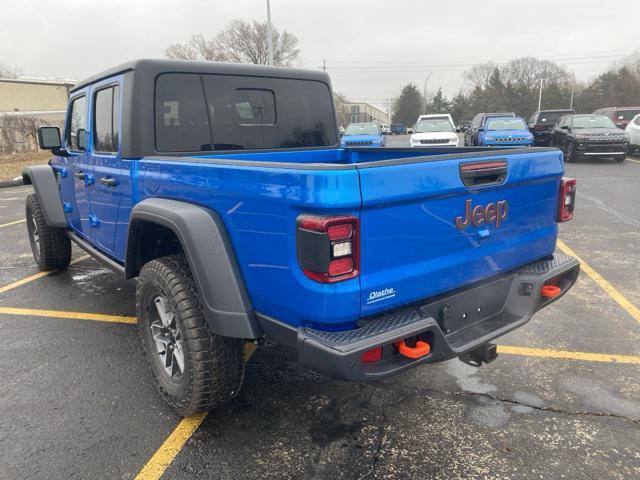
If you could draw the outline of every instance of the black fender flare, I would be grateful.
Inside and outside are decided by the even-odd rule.
[[[205,317],[212,333],[224,336],[249,339],[255,339],[263,334],[256,320],[235,255],[235,253],[224,224],[217,213],[209,209],[186,202],[159,198],[150,198],[136,204],[132,210],[129,223],[126,248],[125,277],[132,278],[138,275],[139,266],[135,256],[137,251],[135,243],[139,237],[138,233],[145,223],[153,223],[169,229],[175,234],[179,241],[186,257],[202,300]]]
[[[45,220],[49,226],[67,228],[67,223],[63,208],[56,176],[51,166],[47,165],[34,165],[26,168],[22,173],[24,185],[32,184],[39,202],[44,214]]]

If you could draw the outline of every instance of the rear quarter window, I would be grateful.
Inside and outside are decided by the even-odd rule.
[[[162,152],[217,151],[317,147],[333,146],[337,144],[337,138],[331,94],[327,85],[321,82],[302,80],[223,75],[173,74],[163,74],[157,79],[155,104],[156,118],[156,149]]]

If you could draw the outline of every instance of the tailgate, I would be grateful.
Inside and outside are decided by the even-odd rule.
[[[557,208],[559,188],[564,169],[561,154],[558,150],[531,149],[523,153],[498,152],[491,156],[446,156],[442,159],[429,158],[422,162],[412,159],[409,163],[363,166],[359,169],[362,195],[361,228],[361,295],[362,317],[453,290],[496,275],[553,253],[557,235]]]

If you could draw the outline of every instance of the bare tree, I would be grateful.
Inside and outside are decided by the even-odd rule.
[[[17,78],[20,74],[21,72],[16,68],[10,67],[4,64],[0,63],[0,78],[6,78],[10,79]]]
[[[212,39],[207,39],[202,34],[192,36],[189,41],[170,45],[165,52],[166,57],[180,59],[192,59],[226,61],[241,63],[268,64],[268,26],[266,22],[247,22],[236,18]],[[281,32],[272,27],[274,65],[292,66],[299,60],[300,54],[297,36],[285,31]]]
[[[475,65],[465,72],[464,75],[465,80],[471,83],[474,88],[485,89],[489,86],[490,80],[497,66],[497,65],[492,62]]]
[[[168,58],[186,60],[224,61],[228,59],[218,47],[215,41],[206,39],[202,34],[191,35],[189,40],[183,43],[178,43],[172,44],[165,50],[165,54]]]
[[[540,80],[544,80],[545,84],[554,84],[558,85],[568,83],[571,75],[562,67],[555,63],[547,60],[542,60],[531,57],[523,57],[512,60],[501,68],[501,74],[505,83],[509,83],[515,88],[530,90],[536,89],[538,87]]]

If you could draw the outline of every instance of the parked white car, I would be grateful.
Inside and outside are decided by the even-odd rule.
[[[630,138],[630,143],[628,151],[629,154],[633,154],[635,151],[640,150],[640,114],[634,117],[628,124],[625,130],[628,134]]]
[[[447,113],[448,114],[430,114],[420,115],[418,119],[418,123],[422,120],[440,120],[445,119],[449,121],[455,131],[456,127],[455,124],[451,115]]]
[[[459,139],[452,122],[447,119],[440,116],[440,118],[430,118],[420,119],[415,126],[414,131],[410,138],[410,147],[455,147],[459,146]]]

